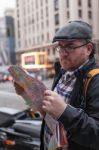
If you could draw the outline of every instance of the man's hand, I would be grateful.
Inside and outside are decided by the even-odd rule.
[[[15,82],[14,83],[15,90],[17,94],[22,96],[22,95],[25,91],[24,90],[20,85]]]
[[[67,106],[67,105],[64,100],[64,98],[55,92],[48,90],[46,90],[44,94],[44,98],[42,108],[43,110],[51,115],[55,118],[57,118],[61,116],[61,115],[64,111]]]

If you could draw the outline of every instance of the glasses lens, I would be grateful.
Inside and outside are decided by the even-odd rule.
[[[57,52],[62,52],[62,51],[66,52],[70,52],[74,50],[72,47],[63,47],[65,48],[58,46],[55,48]]]
[[[74,48],[72,47],[66,47],[65,50],[66,52],[70,52],[74,50]]]

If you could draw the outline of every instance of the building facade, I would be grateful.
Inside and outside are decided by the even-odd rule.
[[[16,22],[15,24],[16,34],[16,45],[17,63],[21,64],[21,56],[23,53],[27,53],[35,51],[47,51],[48,56],[48,60],[49,62],[53,62],[58,56],[57,51],[56,53],[51,42],[52,42],[53,37],[60,27],[61,27],[69,21],[78,20],[82,20],[87,22],[92,25],[93,31],[93,39],[96,44],[97,49],[97,53],[99,53],[99,27],[98,29],[99,23],[99,0],[71,0],[16,0],[16,14],[15,18]]]

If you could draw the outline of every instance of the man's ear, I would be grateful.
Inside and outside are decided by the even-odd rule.
[[[90,55],[93,49],[93,44],[92,43],[88,43],[87,46],[87,51],[89,55]]]

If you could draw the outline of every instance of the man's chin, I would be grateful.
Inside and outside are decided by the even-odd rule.
[[[62,66],[62,68],[66,71],[71,71],[76,70],[72,68],[68,66],[68,67],[66,66]]]
[[[65,66],[62,66],[63,69],[67,71],[69,71],[70,68]]]

